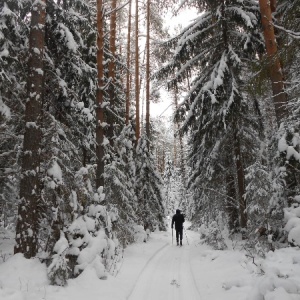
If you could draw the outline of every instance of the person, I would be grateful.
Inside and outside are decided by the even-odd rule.
[[[182,245],[183,229],[183,224],[185,221],[184,216],[179,209],[177,209],[175,214],[172,219],[171,227],[173,230],[174,222],[175,224],[176,235],[177,247],[179,244],[179,238],[180,240],[180,245]]]

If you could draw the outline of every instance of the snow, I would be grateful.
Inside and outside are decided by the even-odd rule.
[[[92,261],[77,278],[68,280],[67,287],[50,286],[46,274],[46,266],[37,259],[26,260],[19,253],[0,265],[0,300],[63,300],[70,299],[74,300],[91,299],[116,300],[145,300],[149,299],[164,300],[172,299],[205,300],[300,300],[300,253],[298,248],[286,248],[267,253],[265,259],[255,257],[254,261],[246,257],[244,252],[236,248],[232,249],[231,244],[227,241],[229,249],[224,251],[214,250],[208,246],[200,244],[200,234],[186,229],[184,236],[183,247],[178,247],[172,244],[172,236],[170,228],[168,232],[152,232],[147,243],[140,241],[128,246],[124,252],[124,257],[112,274],[106,273],[107,280],[98,280],[104,272],[103,265],[97,256],[93,260],[95,248],[105,246],[97,243],[101,241],[101,237],[95,237],[95,244],[80,254],[87,256]],[[55,246],[56,253],[61,253],[68,244],[61,232],[61,237]],[[109,248],[114,248],[113,241]]]
[[[34,69],[36,73],[37,72],[39,75],[43,75],[44,73],[44,71],[40,68],[36,68]]]
[[[288,231],[288,240],[291,245],[298,246],[300,246],[300,207],[296,207],[297,204],[293,206],[285,209],[284,212],[284,217],[287,222],[284,229],[287,233]]]
[[[9,120],[11,117],[11,112],[8,106],[3,102],[1,98],[0,99],[0,114],[1,114],[7,118]]]
[[[3,49],[0,53],[0,58],[4,57],[8,57],[9,55],[9,53],[8,49],[4,48],[6,49]]]
[[[61,230],[60,237],[60,238],[56,243],[53,250],[55,250],[53,251],[60,255],[61,254],[69,247],[67,239],[65,237],[63,232]]]
[[[281,152],[285,152],[286,150],[286,157],[289,161],[290,160],[292,156],[297,160],[300,161],[300,154],[295,148],[299,143],[299,134],[294,134],[292,140],[292,142],[293,146],[289,145],[288,144],[286,140],[286,134],[285,134],[279,139],[278,144],[278,150]]]
[[[56,161],[55,160],[52,164],[52,165],[48,170],[47,172],[49,176],[53,176],[53,178],[56,178],[60,183],[62,180],[62,171],[60,167]]]
[[[77,43],[75,42],[73,34],[70,31],[64,24],[60,23],[58,24],[61,29],[60,32],[65,39],[66,44],[68,48],[69,49],[75,53],[78,47]]]
[[[4,3],[1,13],[2,16],[9,16],[13,15],[13,13],[8,7],[6,3],[4,1]]]

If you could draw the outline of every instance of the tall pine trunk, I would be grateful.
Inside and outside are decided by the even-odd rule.
[[[150,139],[150,0],[147,0],[147,23],[146,27],[147,32],[146,39],[146,54],[147,52],[146,61],[146,126],[147,144],[148,152],[150,149],[149,141]]]
[[[116,12],[117,0],[112,0],[111,8],[110,25],[110,54],[111,56],[109,64],[109,77],[110,83],[109,88],[110,108],[113,112],[114,111],[115,101],[115,65],[116,43],[116,20],[117,14]],[[114,119],[112,115],[109,120],[107,120],[109,124],[108,133],[108,137],[111,145],[113,145],[114,127]]]
[[[131,55],[130,57],[131,45],[131,12],[132,0],[129,0],[129,8],[128,23],[127,42],[127,62],[126,81],[126,104],[125,121],[127,126],[129,123],[130,103],[130,78],[131,80],[130,71],[130,61]]]
[[[272,22],[272,9],[274,10],[276,6],[276,1],[263,0],[259,0],[262,24],[266,50],[269,66],[269,74],[272,86],[273,98],[275,109],[276,116],[278,125],[287,115],[286,105],[287,103],[287,96],[284,90],[284,83],[282,71],[280,61],[278,56],[278,52],[273,23]]]
[[[38,240],[40,205],[40,183],[39,179],[41,136],[41,116],[43,99],[44,81],[44,65],[43,61],[45,38],[46,8],[47,4],[46,0],[40,0],[33,3],[31,14],[31,21],[29,41],[28,81],[27,82],[27,96],[25,112],[25,129],[23,145],[22,170],[22,174],[20,184],[20,202],[18,208],[18,218],[16,228],[16,243],[14,253],[23,253],[26,258],[34,257],[37,253],[38,249]]]
[[[103,144],[104,138],[104,130],[102,126],[104,119],[104,113],[103,102],[104,94],[103,96],[104,80],[104,72],[103,68],[104,54],[104,34],[103,29],[104,23],[103,4],[102,0],[97,0],[97,29],[98,33],[97,38],[97,69],[98,73],[97,75],[98,83],[96,95],[96,123],[97,121],[96,130],[96,157],[97,161],[96,180],[96,188],[99,188],[100,186],[104,186],[104,148]]]
[[[139,81],[139,19],[138,4],[138,0],[136,0],[135,15],[135,88],[136,108],[136,143],[138,142],[140,135],[140,116],[139,91],[140,93],[139,86],[140,86]]]

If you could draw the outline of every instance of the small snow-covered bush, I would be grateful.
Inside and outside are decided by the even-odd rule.
[[[66,258],[66,254],[69,247],[68,241],[67,240],[63,232],[60,233],[60,238],[55,245],[53,250],[55,253],[52,257],[52,261],[47,270],[48,272],[48,277],[49,279],[51,284],[56,285],[62,286],[66,285],[67,280],[69,276],[70,270],[69,266],[68,265],[68,259]]]
[[[56,243],[53,250],[54,254],[51,258],[51,262],[48,268],[48,276],[52,284],[63,285],[67,284],[67,279],[77,277],[88,267],[93,269],[99,279],[103,279],[107,277],[107,272],[114,271],[115,265],[118,258],[119,250],[119,243],[112,230],[112,222],[115,221],[115,214],[110,214],[105,207],[101,203],[104,199],[104,195],[102,189],[98,189],[98,193],[95,194],[94,203],[89,206],[84,214],[76,218],[64,232],[61,232],[60,238]]]
[[[202,243],[206,243],[211,246],[216,250],[223,250],[227,249],[227,246],[223,237],[220,229],[216,221],[212,221],[207,228],[203,223],[201,226],[199,232],[200,230],[200,235],[201,241]]]
[[[285,229],[288,234],[288,241],[291,246],[295,246],[300,247],[300,207],[298,203],[294,203],[292,207],[287,208],[286,207],[284,211],[285,213],[285,218],[286,224],[284,229]]]
[[[146,242],[147,240],[147,234],[143,227],[144,226],[138,225],[137,224],[134,228],[134,238],[135,242]],[[146,230],[150,231],[149,229]]]

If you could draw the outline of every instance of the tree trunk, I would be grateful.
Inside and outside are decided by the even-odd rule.
[[[44,81],[44,65],[43,60],[45,40],[46,0],[42,0],[34,2],[31,12],[31,21],[29,41],[28,81],[27,84],[27,98],[25,112],[25,131],[23,144],[22,173],[20,185],[20,202],[18,208],[18,218],[16,228],[16,245],[14,249],[14,253],[23,253],[26,258],[34,257],[37,253],[38,249],[39,211],[40,191],[39,170],[40,166],[41,128],[41,115],[43,99]]]
[[[138,142],[140,135],[140,119],[139,100],[139,23],[139,19],[138,4],[138,0],[136,0],[136,4],[135,21],[135,56],[136,54],[135,61],[135,88],[136,108],[136,143]]]
[[[102,107],[103,103],[104,73],[103,67],[104,53],[104,34],[103,30],[104,22],[103,8],[103,4],[102,0],[97,0],[97,29],[98,33],[97,40],[97,69],[98,73],[97,75],[98,81],[98,85],[96,95],[96,123],[97,121],[96,130],[96,158],[97,162],[96,179],[96,188],[99,188],[100,186],[104,186],[104,176],[103,178],[104,170],[104,149],[103,145],[104,137],[104,130],[102,124],[104,121],[104,108]]]
[[[176,122],[178,134],[179,139],[180,151],[180,160],[179,165],[180,163],[180,168],[183,180],[183,183],[186,188],[186,182],[185,165],[184,150],[183,143],[182,134],[179,133],[180,126],[178,120],[174,121]],[[178,107],[178,99],[177,95],[178,91],[175,89],[174,96],[175,108],[177,111]]]
[[[270,4],[270,1],[266,0],[259,0],[262,24],[264,37],[265,41],[266,51],[269,63],[269,74],[272,86],[274,106],[277,120],[278,126],[287,115],[286,105],[287,103],[287,96],[284,90],[284,83],[282,71],[280,62],[278,56],[278,52],[276,40],[274,31],[274,27],[272,23],[272,14],[271,5],[272,3],[272,9],[275,9],[277,3],[273,0]]]
[[[270,0],[271,13],[274,13],[276,10],[277,5],[276,0]]]
[[[109,77],[110,83],[109,88],[110,108],[113,112],[114,111],[115,101],[115,65],[116,43],[116,19],[117,15],[116,10],[117,4],[117,0],[112,0],[111,8],[110,25],[110,52],[111,58],[109,64]],[[109,125],[108,132],[108,137],[111,145],[113,145],[114,127],[114,118],[112,115],[110,120],[108,120]]]
[[[238,218],[239,220],[239,216],[237,207],[237,203],[235,203],[236,196],[236,192],[235,185],[234,177],[231,172],[229,171],[230,173],[227,174],[226,179],[227,196],[226,201],[226,209],[228,216],[228,224],[229,228],[233,233],[237,228],[239,223]]]
[[[146,31],[147,29],[146,44],[146,50],[147,54],[146,59],[146,128],[147,144],[148,152],[150,149],[150,144],[149,146],[150,136],[150,0],[147,0],[147,25]]]
[[[235,161],[237,174],[238,190],[239,211],[240,217],[240,223],[241,229],[243,229],[247,227],[247,222],[246,205],[246,201],[244,197],[245,193],[245,184],[244,179],[245,181],[244,173],[242,157],[241,151],[240,138],[238,134],[237,129],[234,134],[234,147]]]
[[[130,63],[131,39],[131,12],[132,0],[129,0],[129,10],[128,23],[127,42],[127,63],[126,82],[126,111],[125,115],[126,125],[130,124],[129,123],[130,103]]]

